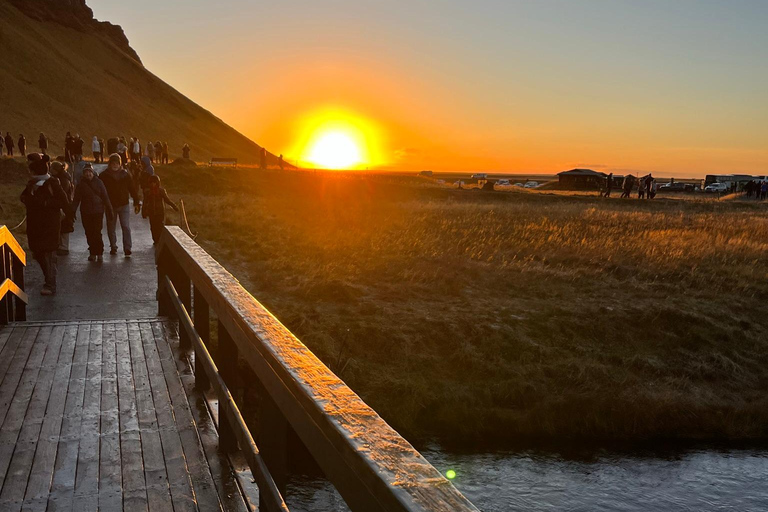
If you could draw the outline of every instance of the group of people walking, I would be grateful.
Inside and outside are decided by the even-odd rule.
[[[44,275],[45,283],[41,291],[42,296],[56,294],[57,257],[69,254],[69,233],[73,232],[78,209],[88,245],[88,261],[103,262],[104,245],[102,231],[105,217],[111,256],[118,254],[118,244],[116,228],[118,220],[121,228],[124,255],[129,258],[132,253],[132,241],[130,221],[131,211],[149,220],[154,244],[158,242],[165,222],[165,204],[178,211],[176,204],[171,201],[156,174],[151,160],[147,155],[141,158],[141,171],[138,178],[127,171],[119,154],[115,152],[109,156],[107,168],[98,175],[90,161],[84,164],[81,177],[76,180],[70,175],[67,162],[51,161],[47,154],[33,153],[27,156],[31,177],[20,197],[27,210],[27,230],[28,244],[34,258],[40,266]]]
[[[0,155],[3,155],[3,148],[5,148],[5,154],[12,157],[16,148],[18,148],[19,154],[23,156],[26,152],[26,138],[21,133],[16,141],[10,132],[6,132],[5,137],[0,140]]]
[[[658,185],[655,178],[650,174],[644,177],[637,177],[631,175],[624,176],[621,185],[622,193],[620,198],[630,198],[633,190],[637,186],[638,199],[642,199],[646,198],[651,199],[655,198],[658,191]],[[611,172],[606,178],[601,192],[601,196],[606,197],[610,197],[612,191],[614,186],[614,176]]]
[[[768,196],[768,181],[756,180],[751,180],[744,185],[744,190],[747,198],[751,198],[753,197],[757,200],[765,200]]]

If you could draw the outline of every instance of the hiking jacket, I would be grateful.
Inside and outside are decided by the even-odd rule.
[[[103,214],[106,212],[110,218],[113,214],[113,209],[104,184],[100,179],[94,177],[92,180],[82,179],[75,190],[74,201],[72,205],[72,211],[76,213],[78,206],[83,215]]]
[[[137,191],[132,178],[125,169],[121,168],[117,172],[110,169],[105,170],[99,175],[99,179],[103,182],[106,188],[112,206],[115,210],[128,204],[129,200],[129,196],[133,198],[134,205],[139,205],[140,202]]]
[[[40,137],[38,141],[39,148],[42,150],[48,149],[48,142],[47,138],[43,137]]]
[[[18,140],[18,146],[21,152],[22,151],[26,148],[26,140],[24,137],[20,137]]]
[[[95,136],[92,141],[92,151],[97,153],[101,151],[100,144],[97,138]]]
[[[11,149],[14,147],[14,143],[13,138],[9,135],[5,137],[4,141],[7,148]]]
[[[51,252],[57,250],[61,231],[62,211],[67,217],[71,217],[70,204],[57,178],[47,174],[34,177],[29,181],[20,198],[21,202],[25,205],[27,214],[26,218],[28,246],[33,253]]]
[[[165,204],[170,205],[174,210],[178,210],[177,205],[170,200],[165,189],[161,187],[157,189],[149,188],[144,190],[144,203],[142,209],[142,218],[165,219]]]

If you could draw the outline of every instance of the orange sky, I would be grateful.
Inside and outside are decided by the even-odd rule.
[[[96,15],[121,24],[149,69],[257,142],[293,161],[301,157],[308,119],[325,111],[366,126],[374,168],[493,171],[551,173],[578,166],[619,171],[649,171],[668,176],[701,176],[712,172],[768,174],[768,2],[749,0],[610,1],[604,0],[558,1],[486,0],[476,3],[448,0],[440,2],[394,0],[390,2],[336,0],[326,3],[290,0],[266,11],[247,0],[220,0],[215,8],[201,0],[155,6],[157,16],[135,18],[129,11],[156,4],[143,0],[130,4],[91,0]],[[176,23],[155,26],[171,17]]]

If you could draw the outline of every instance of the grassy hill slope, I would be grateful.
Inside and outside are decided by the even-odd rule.
[[[237,157],[244,163],[258,163],[259,146],[187,98],[145,69],[127,43],[122,45],[114,33],[123,34],[118,27],[84,18],[79,27],[71,22],[72,11],[57,11],[70,8],[65,2],[49,4],[40,0],[29,2],[23,12],[8,0],[0,0],[0,47],[4,50],[0,63],[0,131],[10,131],[14,137],[24,132],[30,147],[35,148],[39,132],[45,132],[50,138],[52,153],[61,154],[66,131],[80,134],[88,142],[94,134],[106,139],[113,136],[138,137],[142,140],[163,140],[169,142],[172,155],[178,156],[185,141],[192,146],[192,158],[202,162],[212,156]],[[90,14],[90,10],[83,5],[77,15]],[[277,165],[276,157],[269,155],[268,165]]]

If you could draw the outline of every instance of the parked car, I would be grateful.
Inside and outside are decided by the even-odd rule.
[[[497,186],[510,186],[511,182],[507,179],[499,179],[496,183]]]
[[[659,191],[668,192],[695,192],[695,185],[690,183],[675,182],[673,183],[666,183],[659,186]]]
[[[530,181],[524,184],[524,188],[535,188],[539,186],[539,183],[535,181]]]
[[[727,184],[723,183],[719,183],[715,182],[705,187],[705,192],[710,193],[719,193],[726,192],[731,188]]]

